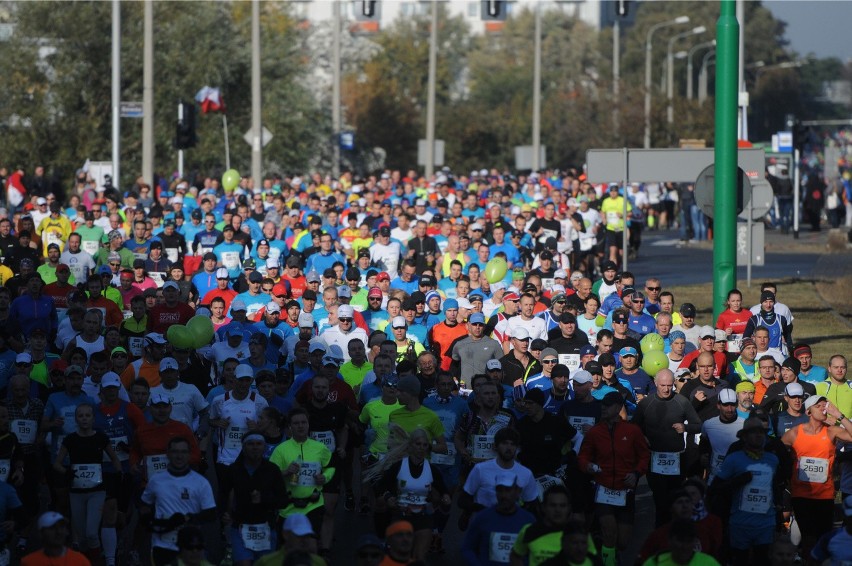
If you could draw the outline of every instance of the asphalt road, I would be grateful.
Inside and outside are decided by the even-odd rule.
[[[692,243],[684,245],[680,242],[677,230],[663,232],[644,232],[643,241],[637,260],[628,261],[628,269],[641,281],[652,276],[660,278],[664,287],[676,285],[687,285],[711,282],[713,277],[713,258],[712,243]],[[766,255],[764,266],[752,266],[752,280],[757,282],[788,277],[810,277],[819,258],[817,253],[783,252],[785,242],[793,243],[792,236],[783,236],[773,233],[767,233],[767,241],[773,243]],[[747,268],[742,266],[737,268],[737,279],[744,288],[747,275]]]

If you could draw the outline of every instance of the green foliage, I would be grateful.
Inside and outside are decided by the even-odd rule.
[[[15,5],[16,30],[10,41],[2,45],[4,56],[0,58],[0,72],[6,79],[6,94],[0,102],[0,114],[4,117],[0,147],[4,162],[47,163],[66,180],[86,159],[109,160],[111,155],[111,2],[28,2]],[[250,7],[249,3],[197,2],[154,2],[154,74],[155,170],[169,176],[176,168],[176,152],[172,147],[178,100],[192,100],[196,92],[205,85],[220,86],[228,111],[232,166],[245,171],[250,165],[250,147],[241,138],[250,125]],[[331,123],[302,84],[306,69],[299,51],[301,33],[287,14],[285,3],[263,3],[262,20],[263,123],[275,136],[264,152],[265,168],[293,170],[307,167],[319,152],[318,145],[326,142]],[[122,100],[142,100],[143,2],[122,2]],[[225,161],[221,115],[202,115],[197,112],[198,146],[186,152],[186,168],[206,174],[221,172]],[[122,186],[132,182],[141,170],[141,120],[122,119]]]

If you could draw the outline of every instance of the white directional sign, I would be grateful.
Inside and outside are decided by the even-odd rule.
[[[261,133],[261,144],[264,148],[271,140],[273,138],[273,134],[264,126],[262,126]],[[253,145],[253,131],[254,130],[250,129],[244,134],[243,138],[250,146]]]

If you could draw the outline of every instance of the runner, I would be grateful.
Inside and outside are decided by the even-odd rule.
[[[583,440],[578,459],[578,467],[586,473],[594,476],[596,485],[595,494],[595,513],[600,524],[602,539],[601,557],[605,566],[613,566],[618,563],[618,553],[624,553],[630,541],[635,514],[635,492],[640,478],[648,472],[651,453],[640,428],[634,424],[625,422],[621,418],[620,413],[624,405],[623,397],[618,392],[609,392],[602,401],[601,422],[590,429]]]
[[[833,470],[836,454],[836,444],[841,441],[852,442],[852,422],[822,395],[813,395],[805,401],[804,408],[809,420],[790,429],[781,437],[781,441],[790,448],[795,461],[791,483],[792,504],[802,535],[802,550],[808,553],[819,538],[831,530],[835,495],[833,480]]]
[[[179,553],[177,544],[180,528],[187,524],[199,525],[215,520],[217,511],[212,489],[206,478],[189,467],[191,451],[189,441],[180,437],[175,437],[168,441],[167,453],[168,465],[164,472],[151,477],[141,497],[140,520],[149,521],[153,532],[151,536],[152,560],[155,566],[164,566],[173,562]]]

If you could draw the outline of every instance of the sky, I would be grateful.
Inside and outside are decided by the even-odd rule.
[[[850,41],[850,22],[852,22],[852,0],[764,0],[763,5],[769,9],[775,17],[787,23],[786,36],[794,50],[803,56],[812,53],[819,57],[838,57],[842,62],[852,58],[852,41]]]

